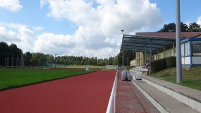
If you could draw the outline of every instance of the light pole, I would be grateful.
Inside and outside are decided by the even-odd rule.
[[[124,52],[122,50],[122,70],[124,67]]]
[[[17,55],[16,62],[16,67],[20,66],[19,65],[19,59]]]
[[[5,57],[5,68],[7,63],[6,59]]]
[[[122,70],[124,67],[124,51],[122,49]],[[124,32],[123,34],[124,30],[123,28],[121,31],[124,39]]]
[[[177,79],[177,83],[181,83],[182,81],[182,73],[181,69],[182,71],[181,60],[181,32],[180,17],[180,0],[176,0],[176,65]]]
[[[13,67],[13,56],[12,58],[12,69]]]
[[[108,65],[110,65],[110,56],[109,54]]]
[[[124,29],[121,30],[121,31],[123,35]]]
[[[7,61],[7,66],[9,66],[9,57],[6,57]]]
[[[55,66],[56,69],[56,55],[58,54],[55,54],[54,62]]]

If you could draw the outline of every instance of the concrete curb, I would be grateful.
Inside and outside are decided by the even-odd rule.
[[[201,112],[201,103],[195,99],[183,94],[179,92],[177,92],[171,89],[158,84],[149,80],[145,78],[142,78],[142,80],[146,82],[148,84],[161,91],[172,97],[181,102],[194,109],[198,111],[199,112]]]
[[[162,113],[172,113],[166,109],[163,105],[159,104],[160,103],[156,100],[150,95],[142,88],[139,86],[132,80],[132,82],[141,92],[154,106]]]

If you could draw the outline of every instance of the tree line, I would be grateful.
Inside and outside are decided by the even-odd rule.
[[[182,22],[181,23],[181,32],[201,32],[201,28],[200,25],[195,22],[191,23],[188,25]],[[165,24],[162,29],[161,29],[157,32],[176,32],[176,24],[174,23],[168,23],[170,24]]]
[[[123,54],[119,53],[117,56],[113,57],[98,59],[97,57],[93,57],[77,56],[58,56],[50,54],[38,53],[32,53],[28,52],[24,53],[23,52],[20,48],[17,47],[17,45],[12,43],[13,44],[9,45],[5,42],[0,42],[0,67],[15,67],[34,66],[47,66],[52,64],[71,65],[93,65],[97,66],[112,65],[116,65],[121,64],[122,57],[118,57]]]

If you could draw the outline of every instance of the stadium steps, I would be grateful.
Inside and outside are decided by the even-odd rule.
[[[132,80],[132,83],[141,91],[143,95],[145,95],[154,106],[162,113],[201,113],[201,91],[196,90],[182,86],[168,82],[155,78],[147,76],[143,74],[142,75],[142,80]],[[134,68],[135,71],[131,71],[129,72],[133,75],[137,72]]]

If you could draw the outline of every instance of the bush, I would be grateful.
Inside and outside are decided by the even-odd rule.
[[[176,67],[176,57],[174,56],[170,57],[168,57],[166,58],[167,68],[174,67]]]
[[[170,57],[169,57],[157,60],[151,62],[151,72],[153,73],[163,70],[167,68],[174,67],[176,67],[176,57],[174,56]]]
[[[164,58],[162,59],[156,60],[151,62],[151,72],[154,73],[160,71],[164,69],[166,69],[166,59]]]

